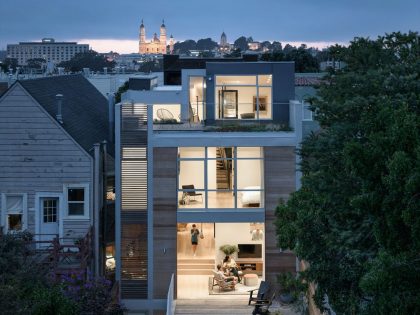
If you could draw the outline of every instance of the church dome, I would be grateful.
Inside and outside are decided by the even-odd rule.
[[[166,27],[164,23],[164,20],[162,20],[162,23],[161,28],[165,28]]]
[[[144,28],[145,27],[143,23],[143,19],[142,18],[140,28]]]

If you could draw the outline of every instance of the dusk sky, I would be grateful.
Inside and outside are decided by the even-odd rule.
[[[52,37],[59,41],[73,40],[91,44],[92,48],[100,52],[115,51],[122,53],[136,52],[139,26],[143,17],[146,28],[146,34],[148,41],[155,32],[159,33],[159,27],[164,17],[168,35],[173,34],[175,40],[196,39],[209,37],[219,42],[221,32],[225,31],[230,43],[242,35],[251,36],[256,40],[276,40],[285,43],[299,43],[304,42],[311,46],[323,47],[336,42],[346,44],[356,36],[369,36],[374,38],[387,32],[398,31],[406,32],[410,30],[416,31],[420,30],[420,1],[412,0],[262,0],[210,0],[204,1],[194,0],[70,0],[0,0],[0,50],[5,49],[8,43],[38,40],[44,37]]]

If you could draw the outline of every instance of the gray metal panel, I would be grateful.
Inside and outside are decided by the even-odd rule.
[[[207,86],[206,95],[207,104],[206,108],[207,112],[207,123],[213,123],[215,115],[215,75],[245,75],[268,74],[273,74],[273,101],[273,122],[280,123],[288,123],[289,117],[289,100],[294,100],[294,62],[254,62],[232,63],[216,63],[208,62],[206,65],[207,73],[206,82]]]
[[[119,226],[116,230],[121,235],[119,256],[121,273],[117,276],[121,279],[121,297],[127,299],[146,299],[148,295],[148,232],[147,203],[148,197],[147,176],[148,172],[147,153],[147,105],[126,103],[120,106],[120,132],[116,132],[120,137],[117,141],[120,145],[117,156],[120,157],[120,179],[115,179],[119,181],[120,195],[118,199],[120,203]]]

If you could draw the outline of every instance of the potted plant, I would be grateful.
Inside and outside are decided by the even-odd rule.
[[[290,272],[286,272],[278,275],[277,278],[278,282],[280,285],[280,294],[279,299],[281,303],[286,304],[290,304],[295,303],[303,298],[306,292],[307,288],[307,284],[302,281],[299,277],[294,275]]]
[[[236,245],[232,245],[227,244],[220,246],[219,250],[220,249],[226,256],[229,256],[235,253],[236,252],[238,252],[238,247]]]

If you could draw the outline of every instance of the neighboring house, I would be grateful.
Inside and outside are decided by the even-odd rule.
[[[302,134],[304,138],[312,132],[319,130],[319,124],[314,118],[314,114],[310,109],[308,99],[315,97],[317,94],[317,89],[321,83],[325,73],[295,73],[295,99],[301,102],[303,106],[303,111]]]
[[[104,181],[112,183],[113,173],[106,171],[105,161],[113,163],[113,154],[112,135],[108,118],[108,102],[101,93],[81,75],[69,75],[30,80],[17,81],[0,97],[0,194],[1,226],[3,233],[27,230],[35,234],[35,240],[49,241],[58,236],[60,242],[73,241],[85,236],[90,228],[94,228],[96,237],[95,252],[99,262],[99,237],[102,227],[98,219],[107,208],[105,200],[106,191],[113,191]],[[98,264],[95,269],[100,269]]]
[[[122,102],[116,105],[116,204],[116,237],[115,241],[116,279],[120,285],[120,293],[124,304],[133,312],[164,310],[173,293],[175,299],[190,298],[203,299],[219,292],[212,285],[212,272],[225,256],[219,248],[223,245],[236,245],[240,251],[233,256],[244,274],[251,273],[260,280],[265,279],[275,285],[277,273],[284,271],[296,272],[299,263],[292,252],[278,249],[274,224],[276,207],[280,199],[287,199],[299,186],[300,174],[297,170],[296,148],[302,140],[302,103],[295,100],[294,62],[247,62],[243,60],[176,60],[177,56],[169,56],[164,68],[165,86],[154,86],[152,78],[144,78],[146,82],[130,83],[130,88],[122,97]],[[191,243],[191,224],[196,224],[204,238],[199,238],[196,252]],[[172,276],[175,291],[169,290]],[[248,295],[246,286],[241,289]],[[240,296],[230,295],[233,300]],[[257,233],[262,237],[252,238]]]

